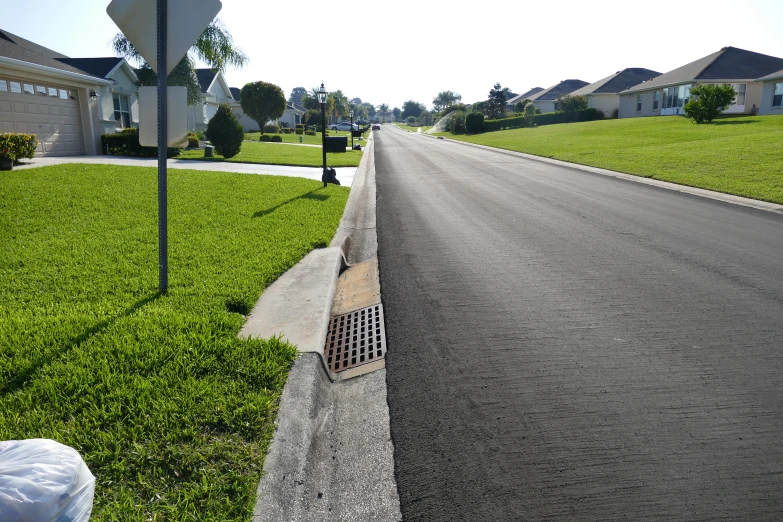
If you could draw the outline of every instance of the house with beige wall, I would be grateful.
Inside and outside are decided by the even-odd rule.
[[[783,115],[783,69],[760,78],[757,80],[762,83],[761,98],[759,106],[759,115]]]
[[[36,133],[39,141],[36,156],[58,156],[100,153],[100,138],[102,134],[115,132],[124,128],[138,126],[138,103],[135,86],[137,79],[134,71],[124,58],[113,57],[99,58],[71,58],[0,29],[0,132]]]
[[[560,82],[557,84],[538,92],[527,98],[531,100],[537,108],[543,113],[552,112],[558,110],[557,99],[561,96],[572,93],[574,91],[588,85],[588,82],[576,79],[569,79]]]
[[[543,88],[539,87],[535,87],[521,94],[514,96],[507,100],[506,110],[513,111],[515,104],[526,99],[530,99],[530,97],[544,90]]]
[[[624,90],[643,82],[659,76],[660,72],[642,68],[626,68],[593,83],[576,90],[569,94],[573,96],[585,96],[588,102],[588,108],[593,108],[602,111],[606,117],[612,117],[614,113],[619,113],[620,93]]]
[[[689,101],[691,88],[698,84],[731,84],[738,93],[731,105],[723,114],[751,114],[759,111],[762,97],[762,83],[758,79],[783,68],[783,59],[733,47],[725,47],[718,51],[695,61],[629,88],[620,94],[619,118],[651,116],[662,116],[683,114],[683,107]]]

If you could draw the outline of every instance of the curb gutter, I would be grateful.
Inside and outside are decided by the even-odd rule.
[[[263,292],[239,336],[268,337],[279,335],[296,345],[301,354],[294,363],[283,391],[273,440],[270,446],[257,492],[253,522],[345,520],[395,522],[402,520],[394,471],[393,453],[386,400],[385,365],[378,365],[378,370],[349,380],[354,374],[349,371],[334,374],[326,367],[323,351],[340,274],[348,265],[372,259],[377,255],[374,149],[371,135],[357,171],[340,225],[329,248],[313,251]]]
[[[555,165],[579,170],[657,187],[715,200],[765,211],[783,214],[783,205],[753,199],[674,183],[610,170],[601,168],[588,166],[525,153],[441,137],[421,133],[431,139],[436,139],[497,152],[526,159],[543,162]],[[409,132],[401,129],[397,129],[402,132]]]

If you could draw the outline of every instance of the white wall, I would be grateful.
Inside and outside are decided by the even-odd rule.
[[[764,82],[762,85],[760,98],[759,113],[761,115],[783,115],[783,107],[772,107],[773,96],[774,92],[774,83],[783,83],[783,78],[775,80]]]
[[[606,118],[610,118],[615,109],[619,110],[620,96],[617,94],[591,94],[587,96],[589,108],[594,108],[603,112]]]

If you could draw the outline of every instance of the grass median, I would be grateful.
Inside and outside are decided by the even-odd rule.
[[[0,182],[0,440],[48,437],[78,449],[96,478],[93,520],[249,520],[283,385],[296,353],[294,347],[277,340],[239,340],[236,335],[262,290],[314,248],[327,245],[337,228],[349,190],[304,179],[180,170],[169,170],[170,291],[164,296],[157,292],[157,205],[155,168],[73,164],[3,173]]]
[[[240,153],[233,157],[226,159],[216,153],[214,158],[204,158],[204,150],[184,150],[178,159],[240,163],[248,163],[318,167],[322,166],[322,149],[318,147],[306,147],[280,143],[254,142],[243,142]],[[358,167],[363,151],[347,151],[343,153],[327,153],[327,164],[331,167]]]
[[[321,145],[322,141],[322,137],[320,131],[315,135],[282,134],[277,134],[265,133],[269,136],[277,135],[281,138],[283,143],[300,143],[300,136],[303,144]],[[328,130],[327,132],[329,136],[342,136],[347,137],[349,146],[350,146],[351,136],[349,132],[345,131],[338,131]],[[245,132],[245,140],[259,141],[261,135],[260,132]],[[354,139],[355,143],[365,144],[370,132],[369,130],[362,134],[364,140]]]
[[[783,170],[780,165],[783,154],[783,116],[748,116],[717,119],[712,125],[696,125],[684,117],[651,117],[552,125],[471,135],[438,134],[454,139],[537,155],[751,198],[783,204]]]

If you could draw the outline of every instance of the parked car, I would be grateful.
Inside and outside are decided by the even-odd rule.
[[[373,123],[372,128],[372,130],[380,130],[380,128],[381,128],[379,123]]]
[[[339,123],[330,125],[328,128],[331,130],[345,131],[352,130],[358,130],[358,126],[355,124],[352,125],[350,122],[341,122]]]

